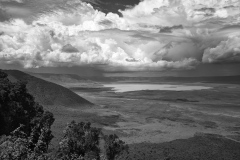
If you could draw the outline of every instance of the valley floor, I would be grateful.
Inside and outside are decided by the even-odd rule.
[[[200,84],[202,85],[214,87],[210,90],[188,91],[141,91],[117,93],[107,90],[98,86],[97,89],[93,87],[86,86],[73,89],[76,93],[97,105],[93,106],[95,107],[79,108],[58,107],[54,109],[53,112],[57,112],[55,126],[56,128],[61,127],[61,125],[72,120],[87,120],[91,122],[95,125],[103,128],[104,132],[109,133],[117,133],[122,139],[128,143],[137,143],[144,142],[159,143],[179,139],[192,137],[195,133],[199,132],[219,134],[227,137],[236,141],[240,141],[240,99],[238,98],[240,94],[240,85],[206,84]],[[63,116],[66,122],[62,123]],[[58,122],[58,116],[62,117]]]
[[[78,94],[94,103],[99,105],[84,111],[88,113],[93,113],[100,117],[104,117],[105,122],[97,122],[104,128],[105,132],[112,132],[116,133],[122,137],[122,139],[129,143],[149,142],[154,143],[164,142],[173,140],[192,137],[195,133],[199,132],[219,134],[240,142],[240,105],[238,97],[240,94],[240,88],[226,85],[210,85],[215,88],[211,90],[191,91],[183,91],[179,92],[173,91],[144,91],[120,93],[108,92],[81,92],[77,91]]]
[[[95,104],[93,107],[77,108],[70,108],[65,106],[53,108],[52,106],[48,109],[54,113],[56,120],[53,126],[53,130],[56,138],[54,139],[55,143],[62,136],[61,132],[66,125],[66,123],[72,120],[78,121],[89,121],[95,126],[103,128],[103,133],[115,133],[123,140],[129,144],[150,143],[154,143],[154,144],[172,141],[178,139],[187,139],[192,137],[197,134],[202,133],[217,134],[236,142],[240,142],[240,101],[239,97],[240,93],[240,85],[220,84],[200,84],[203,85],[213,87],[211,90],[187,91],[141,91],[117,93],[113,92],[108,88],[108,89],[97,86],[96,88],[85,85],[84,87],[75,87],[71,89],[77,93],[77,94]]]

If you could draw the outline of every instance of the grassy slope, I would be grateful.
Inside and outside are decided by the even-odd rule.
[[[40,79],[20,71],[14,70],[5,70],[6,73],[9,74],[9,79],[13,81],[19,80],[28,81],[27,86],[28,90],[36,99],[36,101],[43,105],[58,105],[68,107],[77,107],[82,106],[91,105],[92,103],[84,99],[76,94],[70,90],[59,85]]]
[[[76,83],[80,81],[87,81],[87,79],[83,77],[77,76],[79,75],[69,74],[58,74],[42,73],[29,73],[29,74],[39,78],[44,79],[51,82],[61,82],[65,83],[63,82],[70,83]]]
[[[217,135],[211,135],[205,134],[207,135],[197,135],[191,138],[187,139],[182,139],[176,140],[169,142],[157,144],[144,143],[140,144],[136,144],[130,145],[129,153],[126,153],[119,157],[118,160],[239,160],[240,154],[240,143],[233,141]]]
[[[61,82],[65,83],[69,83],[86,82],[97,82],[110,81],[110,79],[106,77],[96,76],[82,76],[74,74],[63,74],[47,73],[33,73],[29,72],[29,74],[42,79],[52,82],[57,83]]]

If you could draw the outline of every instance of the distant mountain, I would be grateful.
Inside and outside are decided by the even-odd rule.
[[[70,90],[59,85],[51,82],[46,81],[23,72],[16,70],[3,70],[10,76],[8,77],[12,82],[19,80],[26,81],[27,83],[27,88],[29,92],[30,93],[35,97],[36,101],[43,105],[59,105],[67,107],[78,107],[92,105],[92,103],[86,100]]]

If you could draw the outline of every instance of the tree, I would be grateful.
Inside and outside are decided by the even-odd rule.
[[[64,131],[64,134],[63,138],[59,144],[59,152],[58,156],[62,159],[73,159],[74,156],[77,159],[91,159],[96,159],[96,160],[100,159],[99,138],[101,131],[101,130],[97,128],[91,127],[91,123],[85,123],[83,122],[79,123],[74,122],[76,121],[71,121],[73,122],[69,123]]]
[[[3,136],[1,141],[0,144],[0,159],[9,160],[50,160],[50,157],[46,155],[43,154],[43,152],[36,152],[36,150],[31,150],[29,147],[29,138],[24,132],[24,126],[22,125],[16,129],[8,136],[7,137]]]
[[[3,72],[0,69],[0,123],[1,127],[0,131],[0,135],[4,134],[8,135],[14,130],[22,124],[25,125],[25,131],[27,135],[29,135],[33,126],[35,126],[36,122],[40,119],[44,112],[43,107],[34,101],[34,97],[30,94],[27,91],[26,86],[26,82],[19,81],[15,83],[13,83],[7,78],[7,74]]]
[[[7,77],[8,75],[0,70],[0,125],[1,127],[0,132],[0,136],[6,135],[4,139],[5,140],[1,140],[0,147],[1,157],[8,157],[15,156],[15,159],[28,157],[30,155],[40,155],[48,151],[48,147],[50,142],[53,137],[51,130],[51,126],[54,122],[53,113],[46,111],[44,111],[42,106],[35,102],[33,96],[27,92],[26,83],[24,82],[20,82],[12,83]]]
[[[105,136],[104,139],[105,139],[105,143],[104,148],[105,148],[106,156],[108,160],[114,160],[116,157],[117,156],[124,151],[128,151],[128,145],[127,145],[121,140],[120,140],[118,136],[114,134],[114,135]]]
[[[128,151],[128,147],[122,140],[121,141],[117,135],[106,135],[106,136],[101,133],[101,129],[91,127],[91,123],[86,123],[82,122],[80,123],[76,123],[75,121],[71,121],[73,122],[69,123],[64,131],[64,135],[59,145],[58,158],[64,160],[94,160],[92,159],[99,160],[100,158],[100,148],[99,144],[100,136],[104,137],[105,143],[104,149],[105,149],[106,156],[108,160],[114,160],[116,157],[118,155],[124,151]]]

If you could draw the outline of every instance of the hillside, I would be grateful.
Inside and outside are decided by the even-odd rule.
[[[77,75],[71,74],[62,74],[46,73],[27,73],[34,76],[35,76],[35,77],[43,79],[47,81],[58,83],[73,83],[86,82],[91,81],[85,78],[86,77],[81,77]]]
[[[48,73],[36,73],[30,72],[27,74],[29,74],[35,77],[51,82],[56,83],[62,85],[66,87],[67,85],[65,84],[70,84],[87,83],[92,85],[96,85],[102,82],[110,82],[111,80],[110,78],[101,76],[89,76],[73,74],[66,74]]]
[[[59,105],[67,107],[75,107],[82,106],[91,105],[92,103],[79,96],[70,90],[59,85],[38,78],[20,71],[16,70],[5,70],[5,71],[9,76],[8,78],[12,81],[22,80],[27,82],[27,88],[30,94],[31,94],[35,97],[36,101],[43,105]]]

